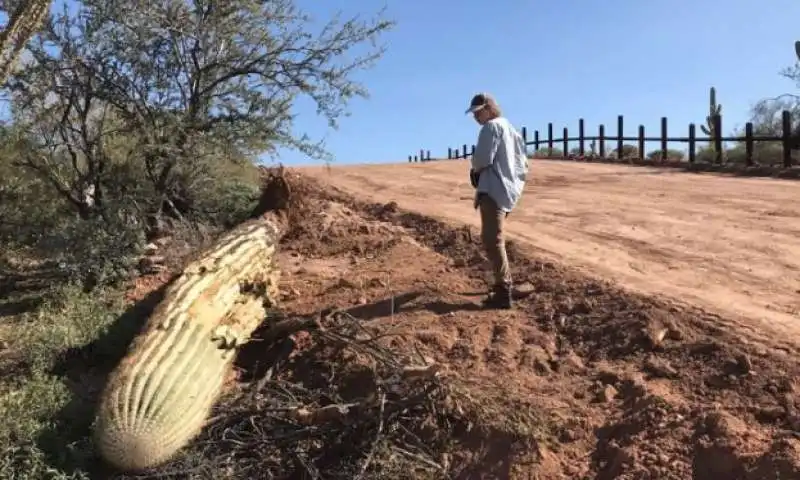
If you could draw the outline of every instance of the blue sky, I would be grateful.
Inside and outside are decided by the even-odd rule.
[[[627,135],[635,135],[639,124],[644,124],[649,134],[658,135],[662,115],[669,118],[671,133],[684,135],[690,122],[702,122],[706,116],[709,87],[716,86],[726,132],[747,122],[749,107],[759,99],[797,90],[794,84],[778,73],[795,61],[793,42],[800,39],[800,3],[795,0],[771,0],[760,7],[753,0],[575,0],[541,1],[507,0],[491,2],[472,0],[297,0],[299,6],[322,21],[340,10],[346,16],[358,13],[369,15],[387,6],[387,15],[398,24],[382,37],[389,50],[376,66],[355,76],[370,90],[371,98],[354,100],[338,131],[330,131],[308,100],[297,104],[296,130],[318,139],[324,138],[336,164],[396,162],[422,149],[430,149],[433,155],[446,155],[447,147],[474,143],[478,125],[463,113],[472,95],[479,91],[493,92],[507,116],[517,127],[527,126],[531,136],[536,128],[544,135],[548,122],[553,122],[556,137],[565,126],[577,133],[577,120],[584,117],[588,135],[602,122],[610,135],[616,133],[616,115],[625,115]],[[295,151],[281,151],[279,160],[288,165],[318,163]]]
[[[420,148],[430,149],[433,155],[446,155],[447,147],[474,143],[478,129],[472,118],[463,114],[472,94],[485,89],[496,96],[507,117],[517,126],[544,132],[551,121],[558,137],[564,125],[577,133],[577,119],[584,117],[588,133],[604,122],[610,135],[616,132],[616,115],[626,116],[626,135],[635,135],[640,123],[653,135],[659,134],[661,116],[669,117],[670,133],[685,135],[689,122],[702,122],[707,112],[709,86],[715,86],[723,111],[724,131],[745,124],[751,104],[762,98],[796,91],[795,85],[778,73],[795,62],[793,42],[800,39],[800,3],[795,0],[771,0],[760,5],[752,0],[561,0],[557,1],[397,0],[302,0],[299,5],[322,19],[338,9],[347,14],[376,11],[386,4],[387,14],[399,24],[384,36],[389,50],[374,68],[356,76],[370,89],[371,99],[352,102],[351,117],[342,120],[340,130],[331,132],[305,103],[298,111],[297,127],[318,139],[324,136],[337,164],[402,161]],[[283,152],[280,161],[291,165],[315,163],[296,152]]]

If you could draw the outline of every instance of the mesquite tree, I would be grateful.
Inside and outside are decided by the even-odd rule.
[[[83,0],[50,15],[41,33],[27,45],[32,58],[8,81],[13,98],[14,122],[34,148],[17,163],[43,177],[86,218],[103,211],[105,196],[112,194],[110,173],[121,164],[142,174],[157,200],[153,203],[160,210],[180,212],[190,207],[186,186],[207,159],[247,158],[282,147],[291,147],[320,160],[329,156],[323,145],[294,130],[294,106],[299,97],[310,97],[333,128],[346,112],[349,100],[368,93],[351,75],[372,65],[385,51],[375,41],[394,24],[378,15],[372,20],[351,19],[342,23],[335,18],[320,28],[290,0],[231,0],[224,2],[208,0]]]

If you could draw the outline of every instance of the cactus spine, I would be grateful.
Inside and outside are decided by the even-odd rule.
[[[193,439],[201,430],[230,373],[237,346],[245,342],[266,316],[266,309],[276,302],[279,271],[275,263],[276,246],[280,235],[279,227],[261,219],[243,224],[228,233],[189,265],[170,287],[141,332],[134,340],[126,356],[111,375],[99,404],[94,433],[98,452],[110,464],[124,471],[142,470],[165,462]]]

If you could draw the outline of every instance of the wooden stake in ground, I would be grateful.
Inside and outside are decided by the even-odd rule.
[[[167,291],[141,333],[133,342],[127,355],[112,374],[100,401],[94,435],[99,454],[110,464],[125,471],[143,470],[167,461],[201,431],[231,369],[237,346],[249,340],[251,334],[266,317],[266,310],[277,301],[279,271],[275,262],[276,246],[281,235],[280,227],[268,220],[261,218],[241,225],[227,234],[188,265],[180,276]]]

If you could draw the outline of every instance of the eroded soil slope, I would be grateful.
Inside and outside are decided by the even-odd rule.
[[[286,439],[286,422],[273,426],[282,409],[262,394],[249,394],[219,408],[219,415],[182,463],[166,466],[159,472],[204,472],[214,478],[244,478],[267,473],[312,478],[326,468],[321,478],[356,478],[347,465],[370,465],[363,478],[666,479],[800,479],[800,427],[797,352],[791,345],[780,351],[734,335],[721,318],[677,304],[627,293],[608,283],[591,280],[556,265],[527,257],[514,243],[508,248],[519,278],[518,308],[508,312],[482,311],[476,306],[485,288],[485,266],[475,229],[454,227],[388,203],[366,203],[327,186],[308,189],[313,198],[282,244],[284,316],[324,318],[331,310],[343,311],[363,329],[386,336],[379,341],[390,357],[417,356],[442,367],[442,376],[465,392],[457,401],[452,394],[431,393],[425,410],[410,406],[392,423],[382,423],[383,410],[342,423],[346,426],[372,420],[373,429],[351,430],[351,438],[329,436],[313,445],[317,455],[332,457],[308,463],[308,450],[292,444],[315,434],[311,429],[293,431],[298,440]],[[294,335],[293,352],[271,377],[300,398],[302,389],[327,388],[330,393],[317,398],[317,404],[342,402],[370,395],[375,386],[369,370],[360,369],[361,381],[353,381],[354,365],[363,365],[366,353],[342,354],[314,347],[318,337],[301,332]],[[253,374],[260,360],[269,365],[265,345],[256,338],[241,355],[241,383],[255,383],[262,374]],[[380,456],[380,440],[392,434],[421,449],[386,447],[393,454]],[[414,460],[422,470],[381,470],[377,466],[395,464],[400,457]]]
[[[618,165],[533,160],[531,164],[531,175],[524,198],[508,224],[512,236],[535,248],[537,254],[578,266],[588,273],[621,282],[624,286],[644,293],[680,299],[747,322],[739,324],[758,333],[767,329],[784,337],[799,338],[800,293],[800,185],[796,181],[727,177],[709,174],[690,174],[672,170]],[[307,167],[300,170],[355,194],[379,202],[395,201],[402,207],[438,218],[476,225],[479,217],[470,207],[472,191],[465,161],[441,161],[422,164],[347,166],[328,168]]]

